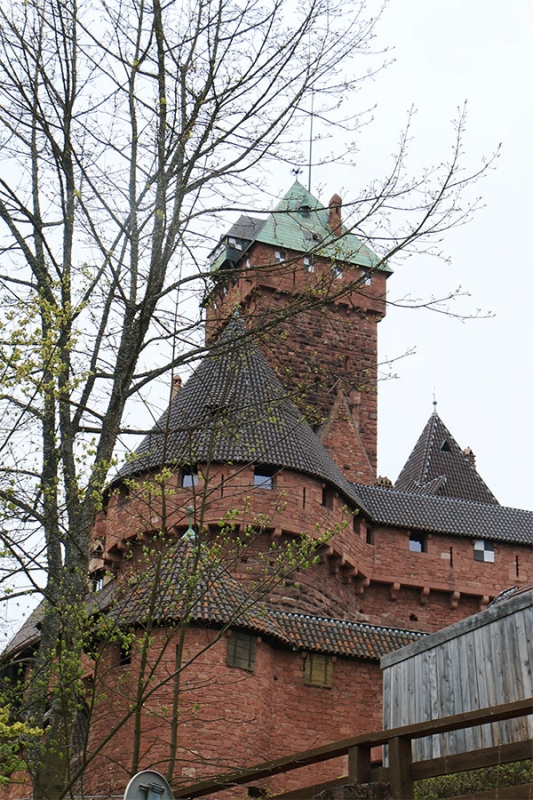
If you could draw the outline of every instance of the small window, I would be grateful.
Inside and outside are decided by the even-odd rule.
[[[334,496],[334,492],[327,487],[322,488],[322,506],[326,507],[329,509],[333,509]]]
[[[311,209],[310,205],[306,204],[301,204],[303,205],[300,205],[299,209],[301,216],[305,218],[309,218],[310,216]]]
[[[181,486],[184,488],[189,488],[197,486],[198,482],[198,471],[196,467],[182,468],[181,479]]]
[[[105,582],[105,571],[99,570],[91,574],[91,585],[92,591],[96,593],[100,591],[104,588]]]
[[[411,532],[409,536],[409,550],[412,552],[426,552],[427,538],[425,534],[417,532]]]
[[[367,526],[366,529],[366,543],[370,545],[374,545],[374,532],[372,528]]]
[[[314,265],[311,257],[307,256],[306,255],[303,259],[304,270],[311,273],[314,272]]]
[[[325,688],[332,688],[333,684],[333,664],[331,656],[315,653],[308,653],[304,662],[304,684],[311,686],[317,686]]]
[[[343,275],[343,271],[341,266],[334,264],[331,271],[332,273],[332,277],[335,279],[342,279]]]
[[[443,452],[451,452],[451,450],[449,442],[446,438],[440,446],[440,450]]]
[[[251,635],[236,631],[232,631],[228,641],[227,660],[227,665],[231,667],[235,667],[253,672],[254,671],[256,651],[256,638]]]
[[[242,241],[232,237],[231,236],[228,240],[229,245],[234,248],[240,250],[242,249]]]
[[[263,467],[256,467],[254,470],[254,487],[259,488],[271,490],[273,489],[273,472],[271,469]]]
[[[493,542],[482,539],[480,540],[476,540],[474,544],[474,560],[484,562],[494,563],[495,559],[494,548]]]
[[[286,255],[285,251],[281,250],[276,250],[275,253],[275,261],[278,263],[284,262],[286,259]]]
[[[371,275],[371,273],[365,270],[362,270],[361,273],[360,284],[364,286],[369,285],[371,285],[372,280]]]

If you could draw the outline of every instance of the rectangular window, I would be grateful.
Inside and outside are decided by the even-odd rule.
[[[306,255],[303,259],[304,269],[306,272],[310,272],[310,273],[314,272],[314,265],[311,257],[307,256]]]
[[[181,472],[181,486],[184,488],[189,488],[197,486],[198,482],[198,472],[197,467],[184,467]]]
[[[286,259],[286,255],[285,251],[281,250],[277,251],[275,251],[275,261],[279,263],[284,262]]]
[[[372,280],[371,279],[371,273],[362,270],[361,273],[360,284],[363,285],[371,285]]]
[[[254,671],[256,651],[256,640],[255,636],[236,631],[232,631],[228,641],[227,660],[227,665],[231,667],[235,667],[253,672]]]
[[[474,560],[484,562],[494,563],[495,559],[494,548],[494,543],[483,539],[474,541]]]
[[[332,273],[332,277],[335,279],[342,279],[343,275],[343,271],[341,266],[334,264],[331,271]]]
[[[273,484],[273,472],[271,469],[263,467],[255,467],[254,470],[254,487],[259,488],[270,490],[274,489]]]
[[[333,684],[333,666],[332,657],[327,655],[315,653],[308,653],[304,662],[304,685],[317,686],[325,688],[332,688]]]
[[[409,550],[412,552],[426,552],[427,546],[427,538],[424,533],[416,532],[411,532],[409,536]]]

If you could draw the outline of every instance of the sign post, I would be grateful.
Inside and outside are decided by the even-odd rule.
[[[145,770],[138,773],[132,777],[127,786],[124,795],[124,800],[174,800],[172,791],[166,779],[159,773],[153,770]]]

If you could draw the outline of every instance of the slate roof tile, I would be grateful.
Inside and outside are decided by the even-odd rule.
[[[154,560],[138,577],[136,583],[125,582],[117,586],[115,599],[108,614],[122,626],[131,627],[146,624],[154,589],[156,596],[151,619],[159,624],[175,623],[184,616],[194,621],[235,627],[255,632],[297,650],[311,650],[324,653],[378,660],[382,655],[412,642],[424,635],[416,632],[370,625],[363,623],[281,611],[247,594],[241,584],[232,577],[221,564],[192,539],[184,537],[168,549],[157,566]],[[192,573],[197,576],[191,581]]]
[[[219,347],[207,356],[172,401],[151,432],[141,443],[133,459],[122,467],[117,477],[119,479],[172,464],[178,466],[200,463],[254,463],[279,468],[285,467],[314,476],[334,485],[347,496],[351,490],[350,485],[327,451],[291,401],[264,357],[246,331],[244,321],[235,317],[228,325],[219,341]]]
[[[494,503],[498,502],[438,415],[435,411],[431,416],[401,472],[393,488],[413,493],[432,494],[483,503]]]
[[[507,542],[533,545],[533,512],[506,507],[492,503],[482,503],[446,497],[428,495],[381,487],[352,484],[354,498],[375,523],[412,529]]]

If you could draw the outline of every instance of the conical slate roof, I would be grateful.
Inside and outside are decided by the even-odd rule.
[[[442,421],[435,411],[431,416],[413,450],[394,485],[394,489],[412,493],[438,496],[461,499],[475,502],[497,504],[498,502]]]
[[[138,568],[116,587],[115,598],[108,615],[122,627],[175,624],[184,618],[202,624],[246,629],[270,637],[294,650],[307,650],[377,660],[383,655],[421,638],[425,634],[406,630],[326,617],[280,611],[266,602],[253,589],[250,594],[226,569],[215,548],[199,544],[194,537],[188,534],[162,553],[158,559],[151,556],[146,568]],[[268,592],[268,581],[263,588],[263,594]]]
[[[175,397],[152,431],[142,442],[133,459],[119,471],[118,479],[148,471],[155,471],[166,465],[179,466],[212,463],[253,463],[278,468],[285,467],[314,476],[334,485],[347,495],[352,495],[351,486],[312,430],[305,422],[301,414],[287,397],[285,391],[264,357],[247,333],[243,320],[234,317],[228,325],[213,351],[208,355]]]

